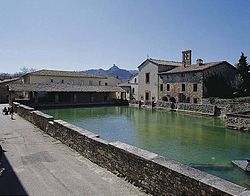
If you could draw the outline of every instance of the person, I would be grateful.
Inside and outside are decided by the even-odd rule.
[[[248,159],[247,162],[246,171],[250,171],[250,159]]]
[[[11,107],[9,113],[10,111],[11,119],[14,120],[13,115],[14,115],[14,111],[13,107]]]
[[[3,150],[1,146],[0,144],[0,162],[3,154]]]
[[[2,112],[4,112],[2,113],[6,115],[7,109],[5,106]]]

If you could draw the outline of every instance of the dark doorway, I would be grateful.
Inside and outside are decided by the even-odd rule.
[[[176,99],[173,97],[171,97],[170,100],[170,102],[176,103]]]
[[[150,98],[150,93],[149,92],[145,92],[145,99],[147,102]]]
[[[165,95],[163,98],[162,96],[162,101],[166,101],[167,103],[168,99]]]

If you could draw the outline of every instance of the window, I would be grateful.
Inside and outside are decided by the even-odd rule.
[[[53,79],[51,79],[51,83],[53,83]]]
[[[148,100],[149,100],[149,92],[146,92],[145,95],[145,99]]]
[[[185,77],[185,74],[183,73],[182,72],[181,77]]]
[[[150,83],[150,73],[146,73],[146,83]]]
[[[101,81],[99,81],[99,87],[101,85]]]
[[[196,92],[197,92],[197,84],[193,84],[193,91]]]
[[[190,97],[187,97],[186,99],[186,103],[190,103]]]
[[[109,85],[107,84],[109,83],[105,82],[105,86]]]
[[[132,88],[132,92],[134,95],[135,91],[135,88]]]
[[[64,82],[64,80],[61,80],[62,85]]]
[[[163,84],[160,84],[160,91],[163,91]]]
[[[93,81],[91,80],[89,80],[89,85],[92,86],[93,85]]]
[[[137,82],[137,78],[135,78],[134,80],[135,84]]]
[[[197,103],[198,102],[197,98],[194,98],[193,101],[193,103]]]
[[[182,91],[185,91],[185,84],[182,84]]]
[[[167,84],[167,91],[170,91],[170,84]]]

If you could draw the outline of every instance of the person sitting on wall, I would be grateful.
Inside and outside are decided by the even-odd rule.
[[[4,109],[3,108],[2,113],[6,115],[7,109],[5,106]]]

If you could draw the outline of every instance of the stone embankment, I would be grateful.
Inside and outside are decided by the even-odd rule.
[[[245,188],[222,179],[198,170],[169,159],[163,157],[156,154],[118,141],[114,142],[109,142],[102,139],[97,135],[84,129],[80,128],[61,120],[54,120],[53,117],[26,106],[14,103],[14,110],[22,117],[40,128],[45,132],[75,150],[95,163],[122,177],[125,177],[128,181],[154,195],[240,195],[242,196],[250,194],[250,192]]]
[[[153,103],[148,101],[142,104],[141,103],[141,107],[153,109],[153,108],[156,109],[168,111],[177,111],[190,113],[204,115],[211,116],[215,116],[216,112],[216,106],[215,106],[211,104],[200,104],[182,103],[175,103],[158,100],[157,103],[151,104]],[[139,107],[139,102],[130,102],[129,105],[135,107]]]
[[[226,125],[226,126],[230,128],[239,130],[249,132],[250,134],[250,112],[241,112],[243,113],[238,113],[226,114],[226,119],[225,117]]]
[[[229,99],[217,99],[219,98],[213,99],[204,99],[203,98],[202,103],[207,104],[209,103],[215,105],[220,111],[220,117],[225,120],[226,126],[229,128],[237,130],[246,131],[250,132],[250,97],[245,97],[247,98]]]
[[[218,117],[222,118],[225,122],[226,127],[237,130],[246,131],[250,132],[250,98],[243,98],[239,99],[202,99],[202,104],[180,103],[175,103],[158,100],[156,104],[152,106],[152,102],[145,102],[141,107],[153,109],[153,108],[162,110],[171,111],[176,111],[185,112],[202,115]],[[129,105],[135,107],[139,107],[139,102],[130,102]]]
[[[209,104],[200,104],[182,103],[174,103],[162,101],[157,101],[157,103],[156,108],[159,109],[172,110],[186,112],[198,114],[204,115],[215,116],[216,106]]]

